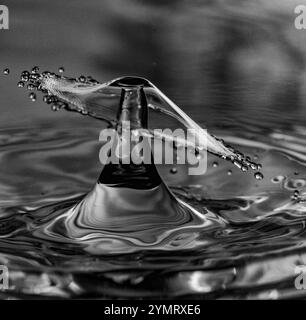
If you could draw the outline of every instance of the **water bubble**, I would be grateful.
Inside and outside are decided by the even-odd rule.
[[[17,86],[20,88],[23,88],[25,84],[23,81],[19,81],[21,82],[18,82]]]
[[[228,170],[227,173],[228,175],[232,175],[232,170]]]
[[[29,97],[33,102],[36,101],[36,94],[32,92],[32,93],[29,94]]]
[[[216,162],[213,162],[212,166],[213,164],[213,167],[218,167],[219,163],[218,165],[218,162],[214,161]]]
[[[171,168],[170,173],[175,174],[177,173],[177,169],[175,168]]]
[[[59,73],[63,73],[65,71],[64,67],[59,67],[58,71]]]
[[[262,173],[260,172],[256,172],[254,175],[254,177],[258,180],[262,180],[264,177]]]
[[[10,72],[9,68],[5,68],[3,71],[4,75],[8,75]]]

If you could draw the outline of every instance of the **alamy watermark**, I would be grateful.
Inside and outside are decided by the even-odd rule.
[[[4,5],[0,5],[0,30],[5,29],[3,30],[8,30],[9,28],[9,12],[8,7]]]
[[[3,290],[7,290],[9,287],[9,272],[8,267],[4,265],[0,265],[0,291]]]
[[[306,5],[299,5],[295,7],[294,12],[294,13],[298,15],[296,16],[294,24],[295,24],[295,28],[299,30],[306,29]]]
[[[295,267],[295,273],[297,276],[295,279],[294,284],[296,289],[299,290],[305,290],[306,288],[306,266],[304,265],[299,265]]]
[[[201,175],[205,173],[207,169],[207,146],[206,144],[207,138],[204,136],[208,134],[206,130],[189,129],[185,131],[182,129],[155,129],[151,131],[144,129],[136,129],[131,130],[130,121],[123,121],[120,128],[120,134],[114,129],[103,129],[100,133],[99,140],[104,143],[100,150],[99,155],[100,162],[104,165],[111,163],[114,164],[133,164],[137,165],[144,164],[150,164],[154,161],[154,164],[185,164],[189,165],[188,172],[189,175]],[[176,147],[172,148],[166,144],[170,142]],[[201,148],[198,147],[200,144]]]

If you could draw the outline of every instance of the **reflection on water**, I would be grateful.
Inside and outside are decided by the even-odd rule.
[[[294,266],[305,264],[306,145],[304,75],[305,34],[293,29],[293,10],[296,1],[181,1],[175,2],[135,1],[92,1],[86,5],[86,17],[80,0],[69,3],[55,2],[25,6],[20,1],[12,0],[12,8],[16,13],[16,28],[10,33],[0,34],[3,45],[1,59],[12,72],[0,78],[2,123],[0,134],[0,264],[8,265],[11,277],[11,291],[0,292],[1,297],[49,296],[68,297],[142,297],[253,298],[272,299],[303,296],[304,292],[294,288]],[[263,167],[264,179],[258,180],[210,154],[207,175],[189,176],[185,167],[158,166],[160,174],[177,197],[197,210],[209,224],[200,232],[193,233],[189,230],[172,239],[171,247],[107,255],[79,243],[61,243],[39,236],[38,225],[47,224],[57,213],[78,203],[94,184],[100,171],[98,158],[100,122],[68,113],[49,113],[41,103],[25,102],[23,93],[16,93],[17,76],[26,66],[38,64],[57,71],[61,65],[79,75],[89,72],[102,82],[124,74],[138,75],[150,79],[200,124],[244,153],[253,156]],[[42,27],[34,32],[33,14]],[[49,15],[50,5],[54,11],[58,6],[58,15]]]
[[[220,161],[217,167],[213,166],[214,156],[209,156],[209,169],[207,175],[194,177],[187,176],[183,168],[178,167],[176,175],[169,173],[169,167],[159,167],[160,173],[168,183],[176,196],[203,214],[202,218],[206,222],[199,231],[199,222],[195,233],[188,227],[164,247],[119,254],[114,251],[102,254],[101,249],[107,248],[107,242],[101,247],[87,247],[88,240],[63,244],[52,237],[52,233],[47,237],[41,236],[38,226],[50,224],[58,214],[78,203],[94,182],[99,171],[96,154],[99,146],[95,141],[96,129],[89,129],[76,133],[74,129],[56,130],[52,127],[38,135],[36,128],[26,134],[23,129],[14,129],[7,133],[2,132],[1,198],[6,200],[1,202],[1,220],[0,237],[1,255],[0,262],[11,267],[13,290],[5,295],[19,297],[38,294],[50,296],[75,297],[207,297],[229,297],[268,298],[293,296],[304,293],[294,288],[294,266],[305,264],[305,247],[304,243],[306,182],[304,172],[305,158],[305,146],[301,143],[298,151],[282,141],[279,145],[275,140],[273,145],[254,143],[246,138],[240,138],[240,146],[247,151],[255,151],[263,165],[264,179],[257,183],[252,176],[233,168],[230,177],[227,173],[232,164]],[[133,230],[131,224],[145,227],[145,220],[139,220],[135,211],[134,216],[118,217],[117,226],[127,228],[125,232],[141,235],[140,230]],[[299,198],[293,198],[295,190],[299,190]],[[178,216],[177,224],[185,223]],[[167,229],[167,220],[162,228]]]

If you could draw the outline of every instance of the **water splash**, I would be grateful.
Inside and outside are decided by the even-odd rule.
[[[100,83],[91,77],[81,76],[77,78],[71,78],[46,71],[42,73],[38,73],[38,67],[34,67],[31,72],[25,71],[21,74],[21,81],[29,81],[31,85],[31,90],[35,88],[40,91],[46,94],[43,99],[47,104],[51,104],[53,112],[63,108],[70,111],[75,111],[85,115],[104,120],[113,125],[116,121],[117,106],[120,98],[122,83],[127,82],[133,86],[141,85],[145,92],[149,108],[154,115],[161,114],[162,118],[161,124],[166,128],[176,126],[194,130],[196,143],[186,140],[180,140],[170,135],[163,133],[161,134],[151,130],[151,138],[163,139],[171,143],[175,143],[177,147],[190,147],[194,149],[196,153],[201,153],[204,149],[224,159],[232,161],[235,165],[243,171],[247,171],[248,167],[254,170],[260,169],[260,165],[251,161],[250,157],[243,154],[230,146],[225,144],[223,140],[216,137],[204,130],[181,109],[148,80],[137,77],[122,77],[104,83]]]

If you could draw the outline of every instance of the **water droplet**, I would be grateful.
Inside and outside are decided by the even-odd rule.
[[[241,170],[244,172],[248,171],[248,167],[244,165],[242,165]]]
[[[30,90],[34,90],[35,89],[35,85],[30,83],[30,84],[27,85],[27,89]]]
[[[260,172],[256,172],[254,175],[254,177],[258,180],[262,180],[264,177],[262,173]]]
[[[204,157],[203,156],[201,153],[198,153],[196,156],[197,159],[200,160]]]
[[[55,102],[55,98],[54,100],[53,96],[49,95],[45,95],[43,98],[43,101],[48,104],[52,104],[50,103]]]
[[[294,192],[292,198],[292,199],[297,200],[300,198],[300,192],[298,190],[294,190]]]
[[[175,168],[171,168],[170,173],[175,174],[177,173],[177,169]]]
[[[17,86],[20,88],[23,88],[25,84],[23,81],[19,81],[21,82],[18,82]]]
[[[38,66],[34,66],[31,71],[33,74],[36,73],[40,72],[39,71],[39,67]]]
[[[86,81],[86,77],[82,75],[83,76],[80,76],[78,80],[83,83]]]
[[[33,102],[36,101],[36,94],[32,92],[32,93],[29,94],[29,97]]]
[[[7,75],[11,72],[10,71],[9,68],[5,68],[3,71],[4,74]]]
[[[241,162],[236,160],[234,161],[233,162],[234,166],[235,164],[240,170],[242,165]]]
[[[53,111],[57,111],[61,108],[56,104],[53,104],[55,105],[52,105],[51,110]]]
[[[218,162],[213,162],[213,167],[218,167],[219,163],[218,165]]]
[[[232,175],[232,170],[228,170],[227,174],[230,175]]]
[[[31,75],[30,73],[29,79],[33,81],[39,80],[38,79],[42,76],[38,73],[32,73]]]
[[[63,73],[65,71],[64,67],[59,67],[58,71],[59,73]]]
[[[29,81],[29,76],[25,74],[23,75],[21,75],[21,79],[20,77],[21,81],[25,81],[25,82]]]

